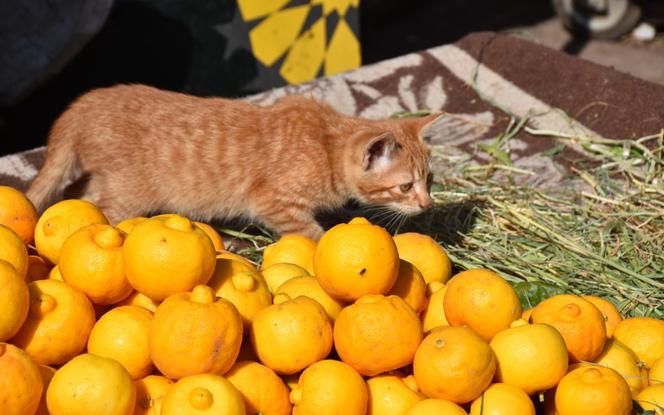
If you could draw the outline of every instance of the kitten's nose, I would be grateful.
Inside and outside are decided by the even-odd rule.
[[[428,195],[424,197],[419,199],[418,202],[419,207],[423,210],[424,210],[428,209],[431,204],[431,199]]]

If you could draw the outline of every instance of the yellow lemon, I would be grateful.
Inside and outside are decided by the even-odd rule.
[[[338,224],[323,234],[319,242],[314,255],[314,274],[325,291],[333,297],[340,300],[349,302],[354,301],[366,294],[386,294],[393,286],[397,278],[399,270],[399,259],[395,244],[388,232],[384,229],[364,221],[352,221],[347,224]]]
[[[633,396],[635,396],[642,389],[643,381],[641,378],[641,372],[638,359],[634,352],[624,345],[615,339],[612,339],[607,342],[603,351],[595,361],[595,363],[613,369],[621,375],[625,379],[629,386]]]
[[[649,317],[633,317],[621,321],[616,327],[614,331],[614,337],[633,351],[641,361],[645,363],[650,368],[658,360],[664,357],[664,321]]]
[[[460,404],[468,403],[479,397],[491,382],[496,370],[496,360],[488,343],[478,334],[466,327],[441,326],[434,329],[425,338],[417,349],[413,363],[413,372],[421,391],[428,397],[448,400]]]
[[[645,411],[653,411],[657,415],[664,415],[664,382],[656,385],[650,386],[644,389],[636,396],[635,400]]]
[[[43,384],[38,366],[33,361],[24,351],[13,345],[6,343],[0,343],[0,412],[4,415],[33,415],[38,408],[43,388]]]
[[[0,225],[4,225],[12,229],[23,241],[26,245],[32,243],[34,234],[34,229],[38,220],[38,216],[34,206],[28,198],[21,192],[11,187],[5,186],[0,186]]]
[[[309,274],[313,275],[313,257],[317,246],[315,241],[305,236],[296,234],[289,234],[283,236],[276,242],[266,247],[263,252],[263,260],[261,266],[261,270],[278,263],[289,263],[297,265],[305,269]]]
[[[224,244],[223,239],[219,233],[210,225],[205,223],[194,221],[194,224],[205,233],[210,239],[216,251],[224,250]]]
[[[510,384],[519,387],[528,394],[546,390],[555,386],[566,373],[568,368],[568,353],[562,336],[551,326],[544,324],[528,324],[522,321],[512,327],[500,332],[491,340],[490,345],[496,357],[497,362],[496,381]]]
[[[26,245],[23,241],[13,230],[6,226],[0,224],[0,260],[3,260],[11,264],[22,278],[26,277],[28,269],[28,254]]]
[[[598,308],[602,314],[605,322],[607,337],[611,338],[616,327],[621,320],[622,322],[622,317],[619,311],[615,305],[607,300],[596,296],[583,296],[582,298],[590,302]]]
[[[64,280],[60,271],[59,267],[57,265],[53,267],[49,273],[48,278],[48,279],[62,281],[64,282]]]
[[[133,290],[125,275],[122,247],[126,237],[125,233],[109,225],[101,224],[92,224],[79,229],[67,238],[62,245],[60,253],[60,260],[58,266],[65,281],[84,292],[93,303],[99,305],[107,305],[116,303],[127,297]]]
[[[195,226],[187,218],[176,215],[165,218],[152,218],[137,225],[127,237],[123,246],[123,256],[127,280],[138,291],[157,301],[163,300],[170,295],[191,290],[195,285],[207,283],[212,276],[215,266],[215,252],[213,244],[204,232]]]
[[[248,414],[290,415],[292,407],[289,398],[289,390],[280,377],[271,369],[259,363],[251,361],[239,361],[226,373],[225,377],[233,384],[243,397]]]
[[[303,276],[290,279],[282,284],[274,294],[285,294],[292,299],[302,295],[313,299],[319,303],[324,309],[330,320],[334,322],[345,304],[335,299],[325,292],[316,279],[310,276]]]
[[[534,323],[542,323],[551,325],[560,332],[564,339],[570,356],[570,360],[574,362],[594,360],[603,351],[606,340],[606,327],[604,319],[599,309],[591,303],[578,296],[569,294],[563,294],[551,297],[539,303],[532,312],[530,320]]]
[[[406,381],[401,377],[393,375],[380,375],[368,379],[366,383],[369,397],[367,415],[380,415],[403,414],[412,406],[425,398],[419,391],[412,375]]]
[[[472,269],[460,273],[451,278],[447,284],[447,289],[444,299],[445,316],[452,326],[466,325],[482,336],[485,340],[490,341],[492,337],[500,331],[508,328],[510,324],[521,316],[521,306],[520,301],[515,291],[509,283],[493,272],[485,269]]]
[[[60,250],[63,243],[72,233],[85,226],[97,223],[108,224],[108,221],[101,211],[93,204],[87,201],[75,199],[61,201],[49,207],[40,217],[36,225],[34,238],[37,250],[39,254],[47,259],[52,263],[57,265],[59,261]]]
[[[149,349],[152,360],[159,371],[170,379],[178,379],[195,374],[208,373],[223,375],[234,363],[239,353],[242,340],[242,320],[236,308],[227,300],[215,297],[211,288],[204,285],[198,285],[191,291],[170,296],[158,306],[149,329]]]
[[[348,364],[361,374],[367,376],[372,376],[392,370],[398,369],[412,363],[416,351],[422,339],[422,332],[421,323],[417,315],[403,299],[397,296],[365,295],[339,313],[334,325],[334,342],[335,348],[342,361]]]
[[[128,234],[139,224],[149,219],[145,217],[132,217],[134,218],[129,218],[122,221],[115,226],[118,230],[119,229],[125,233]]]
[[[237,309],[242,317],[245,332],[248,332],[251,323],[257,312],[266,307],[272,303],[272,297],[262,276],[251,267],[239,261],[222,258],[217,258],[214,273],[208,284],[213,290],[216,296],[223,298],[231,302]]]
[[[123,366],[114,360],[87,353],[75,357],[58,369],[52,379],[47,391],[47,406],[51,415],[86,415],[93,414],[116,415],[131,415],[134,410],[136,398],[136,390],[133,381]]]
[[[256,265],[247,258],[241,255],[225,250],[218,250],[216,253],[216,257],[217,259],[221,258],[230,259],[236,260],[242,262],[251,267],[255,270],[257,270]]]
[[[420,401],[414,405],[405,412],[405,415],[430,415],[434,414],[439,415],[467,415],[463,408],[453,402],[442,399],[425,399]]]
[[[39,365],[39,370],[43,385],[43,391],[40,400],[39,405],[34,415],[50,415],[47,408],[46,397],[46,392],[54,375],[56,371],[55,369],[49,366],[43,365]]]
[[[230,415],[244,415],[246,411],[243,398],[239,391],[226,379],[220,376],[212,374],[199,374],[185,377],[176,382],[164,396],[160,415],[178,415],[203,414],[215,415],[219,414]]]
[[[150,375],[134,381],[137,396],[133,415],[160,415],[163,398],[173,385],[173,381],[163,376],[157,375]]]
[[[661,383],[664,383],[664,357],[663,357],[655,361],[655,362],[650,369],[649,374],[649,385],[653,385]]]
[[[111,358],[122,364],[133,379],[138,379],[148,375],[152,372],[153,366],[148,349],[148,329],[153,317],[151,312],[142,307],[136,306],[121,306],[113,309],[104,314],[94,325],[89,337],[87,347],[88,352],[103,357]]]
[[[30,296],[30,309],[26,321],[11,341],[18,346],[24,349],[37,363],[47,365],[61,365],[80,353],[85,349],[89,334],[95,322],[95,311],[87,297],[79,290],[64,282],[48,279],[35,281],[28,284]]]
[[[600,366],[586,367],[582,366],[572,370],[562,378],[556,389],[555,398],[555,408],[559,415],[596,414],[629,415],[632,410],[632,400],[629,387],[625,381],[617,372],[612,369]]]
[[[444,304],[444,297],[448,287],[439,281],[433,281],[427,284],[427,299],[425,307],[421,314],[422,323],[424,332],[427,333],[434,328],[440,326],[447,326],[449,324],[445,315]]]
[[[129,296],[120,302],[115,305],[118,306],[123,306],[130,305],[139,306],[144,308],[154,313],[160,303],[156,301],[137,291],[133,291]]]
[[[421,273],[426,283],[433,281],[439,281],[445,283],[451,276],[451,272],[452,268],[450,259],[445,251],[437,242],[427,235],[412,232],[395,235],[393,238],[398,250],[399,257],[413,264]]]
[[[470,415],[535,415],[535,407],[529,396],[521,389],[515,386],[503,383],[494,383],[487,388],[480,397],[473,401],[471,408]]]
[[[284,263],[276,263],[261,269],[261,272],[270,290],[270,292],[275,293],[282,284],[291,279],[304,276],[311,277],[311,275],[303,268],[296,264]]]
[[[253,347],[261,362],[280,374],[293,374],[324,358],[330,353],[333,343],[332,326],[322,306],[313,299],[302,296],[292,299],[276,296],[274,300],[275,304],[262,309],[255,317],[251,329],[251,340]]]
[[[388,295],[396,295],[404,299],[409,306],[417,313],[419,314],[426,305],[426,283],[420,272],[411,264],[404,260],[400,260],[399,274],[396,281]]]
[[[28,289],[26,283],[13,266],[4,260],[0,260],[0,301],[0,342],[5,341],[14,336],[22,326],[27,317],[30,304],[30,298]]]
[[[368,394],[366,384],[362,377],[351,367],[345,363],[333,360],[323,360],[313,364],[303,371],[298,381],[298,385],[290,392],[290,399],[293,404],[293,415],[332,415],[336,414],[353,415],[365,415],[368,402]]]

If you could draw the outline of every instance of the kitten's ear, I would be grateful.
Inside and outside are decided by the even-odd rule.
[[[419,127],[418,136],[420,140],[427,144],[431,144],[434,138],[439,137],[444,135],[445,123],[442,121],[446,118],[445,115],[447,115],[442,113],[440,114],[433,114],[422,118],[419,122]]]
[[[373,169],[373,170],[380,169],[386,166],[390,163],[393,154],[396,150],[398,146],[395,137],[390,133],[386,133],[370,139],[364,149],[362,164],[365,171]]]

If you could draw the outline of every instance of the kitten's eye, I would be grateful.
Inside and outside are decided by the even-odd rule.
[[[403,184],[399,186],[400,191],[404,193],[405,193],[411,190],[413,186],[413,183],[411,182],[409,183]]]

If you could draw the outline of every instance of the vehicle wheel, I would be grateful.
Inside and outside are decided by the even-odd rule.
[[[616,39],[632,30],[639,21],[641,14],[640,8],[630,0],[606,0],[606,10],[597,10],[591,6],[592,2],[576,0],[551,0],[558,16],[566,27],[574,33],[598,39]]]

